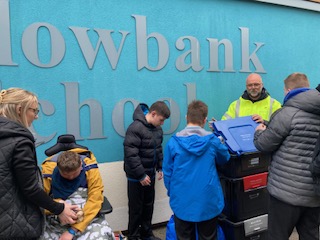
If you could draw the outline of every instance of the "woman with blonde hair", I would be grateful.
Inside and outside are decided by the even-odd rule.
[[[0,221],[0,239],[36,239],[42,235],[44,228],[44,220],[43,209],[46,209],[55,214],[59,217],[61,223],[75,223],[77,206],[72,206],[66,203],[55,202],[49,197],[43,189],[41,174],[37,161],[33,135],[28,129],[34,120],[38,118],[38,100],[35,94],[20,88],[11,88],[0,91],[0,204],[1,208]]]

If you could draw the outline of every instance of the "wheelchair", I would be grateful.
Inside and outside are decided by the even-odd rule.
[[[79,148],[83,149],[88,150],[88,148],[84,146],[77,144],[74,135],[70,134],[65,134],[59,136],[56,144],[46,150],[45,151],[45,155],[49,157],[63,151],[67,151],[75,148]],[[107,214],[112,212],[113,210],[112,206],[106,196],[104,196],[104,200],[103,201],[102,206],[98,214],[103,215]],[[87,155],[86,155],[86,157],[91,157]]]

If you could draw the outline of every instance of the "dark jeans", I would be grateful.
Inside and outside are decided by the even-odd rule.
[[[320,207],[308,207],[294,206],[281,201],[271,196],[269,202],[268,225],[268,240],[288,240],[295,226],[299,236],[299,240],[319,240],[319,227]]]
[[[152,229],[152,222],[151,224],[152,219],[154,203],[155,195],[155,187],[154,185],[155,183],[153,179],[150,186],[143,186],[138,182],[128,181],[128,193],[127,191],[129,202],[129,212],[128,235],[129,240],[133,239],[146,238],[153,236]]]
[[[196,232],[198,236],[198,240],[216,240],[217,238],[217,217],[206,221],[198,222],[190,222],[182,220],[174,216],[175,227],[177,239],[180,240],[196,240]]]

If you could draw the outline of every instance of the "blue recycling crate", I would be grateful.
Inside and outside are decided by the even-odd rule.
[[[259,173],[267,172],[270,161],[270,154],[263,153],[257,150],[253,142],[255,129],[258,124],[252,120],[251,116],[246,116],[227,120],[217,121],[213,122],[212,124],[215,134],[222,137],[228,147],[231,157],[228,163],[222,166],[218,166],[218,171],[224,175],[224,176],[237,178]]]

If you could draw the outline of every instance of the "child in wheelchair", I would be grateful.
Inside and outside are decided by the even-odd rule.
[[[97,162],[92,152],[85,149],[75,148],[47,158],[42,164],[42,170],[45,190],[51,197],[57,201],[65,201],[78,206],[77,212],[78,216],[77,223],[70,225],[61,225],[57,217],[49,212],[46,212],[46,227],[44,235],[41,239],[79,239],[114,239],[114,235],[108,223],[105,218],[104,214],[99,213],[104,199],[103,192],[103,185],[101,176],[98,167]]]

